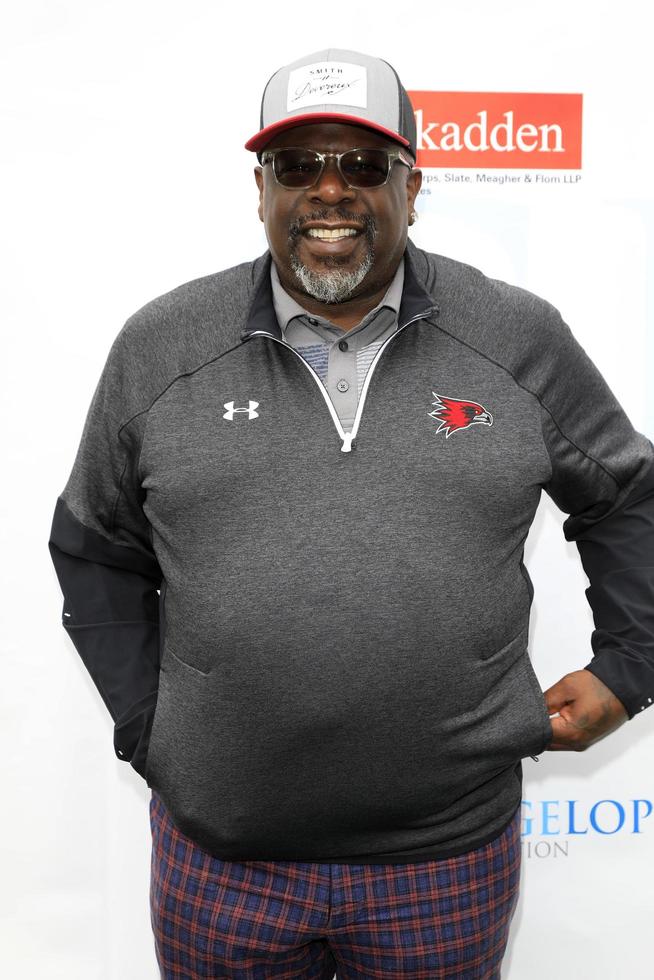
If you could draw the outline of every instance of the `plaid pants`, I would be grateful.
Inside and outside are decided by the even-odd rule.
[[[267,978],[299,980],[369,980],[373,978],[415,980],[498,980],[518,895],[521,856],[520,841],[520,806],[506,830],[492,842],[456,857],[405,864],[359,864],[282,861],[232,861],[215,858],[176,829],[160,797],[153,791],[150,806],[152,845],[150,904],[157,960],[164,980],[227,980],[263,980]]]

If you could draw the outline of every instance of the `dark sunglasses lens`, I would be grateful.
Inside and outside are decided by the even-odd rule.
[[[389,165],[389,159],[385,150],[369,149],[354,150],[346,152],[341,159],[341,169],[347,181],[355,187],[372,187],[381,185],[387,180]]]
[[[277,180],[285,187],[294,188],[310,187],[316,180],[321,170],[321,160],[310,150],[289,148],[277,152],[274,158],[274,169]]]

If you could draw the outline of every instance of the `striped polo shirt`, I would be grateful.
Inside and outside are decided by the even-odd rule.
[[[274,308],[284,340],[294,348],[310,365],[320,378],[346,431],[352,428],[359,398],[368,369],[378,349],[397,328],[404,281],[404,259],[402,259],[386,293],[380,303],[355,326],[348,330],[336,325],[329,320],[307,311],[289,295],[280,282],[275,264],[271,261],[271,278]]]

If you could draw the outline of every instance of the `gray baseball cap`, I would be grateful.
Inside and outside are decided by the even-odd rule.
[[[245,148],[258,153],[279,133],[298,125],[320,122],[339,122],[362,126],[380,133],[404,146],[416,157],[416,128],[413,108],[406,91],[393,67],[386,61],[357,52],[341,49],[326,49],[304,57],[276,71],[265,86],[261,103],[260,130],[246,142]]]

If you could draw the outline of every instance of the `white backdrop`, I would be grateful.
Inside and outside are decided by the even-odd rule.
[[[650,45],[642,2],[590,3],[463,0],[408,6],[394,3],[300,6],[242,4],[226,10],[211,0],[60,0],[26,0],[0,15],[3,371],[4,458],[1,589],[3,608],[2,760],[0,973],[14,980],[156,980],[148,902],[150,846],[146,783],[113,753],[111,719],[60,623],[62,599],[47,549],[52,510],[72,466],[88,405],[111,343],[126,318],[145,302],[183,282],[256,256],[266,245],[256,213],[253,159],[242,143],[257,129],[261,87],[278,66],[331,44],[388,58],[409,90],[583,93],[584,149],[582,180],[574,186],[443,185],[417,202],[421,217],[411,234],[417,245],[465,261],[544,296],[557,306],[640,430],[654,439],[654,353],[651,279],[654,230]],[[553,974],[611,980],[648,975],[654,898],[650,869],[654,860],[653,768],[654,714],[646,711],[584,754],[545,753],[538,764],[525,760],[524,852],[522,891],[502,976],[511,980],[543,980]],[[562,515],[545,494],[527,543],[526,560],[536,591],[532,612],[531,655],[543,689],[589,661],[592,618],[584,594],[587,583],[575,547],[562,538]],[[567,800],[575,800],[574,827],[569,826]]]

